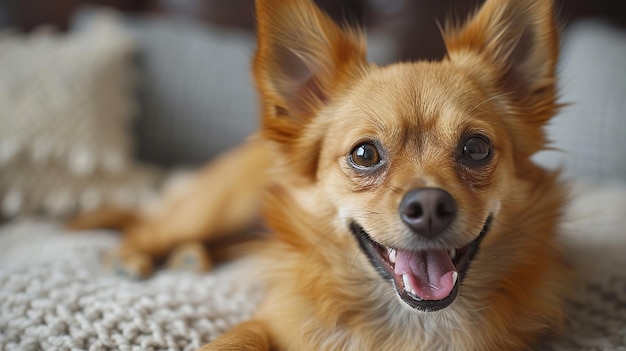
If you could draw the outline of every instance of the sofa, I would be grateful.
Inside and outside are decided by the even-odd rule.
[[[68,232],[62,221],[73,213],[109,203],[118,206],[135,206],[156,197],[161,185],[180,171],[172,166],[192,169],[246,138],[256,127],[257,102],[248,70],[255,40],[249,32],[203,26],[181,19],[123,16],[103,9],[86,8],[75,16],[70,33],[64,34],[45,29],[29,34],[0,34],[0,66],[8,67],[0,76],[0,297],[0,350],[195,350],[251,315],[263,295],[263,284],[248,272],[254,259],[226,263],[205,274],[160,269],[151,279],[136,282],[103,270],[101,255],[115,246],[120,237],[113,231]],[[548,168],[560,168],[571,189],[571,201],[563,228],[563,241],[579,279],[568,305],[568,326],[563,335],[545,340],[537,350],[626,350],[626,169],[626,65],[626,33],[602,21],[588,21],[571,24],[565,31],[561,65],[562,102],[570,102],[548,128],[552,149],[536,155],[536,161]],[[371,60],[385,63],[393,58],[394,46],[375,34],[371,44]]]

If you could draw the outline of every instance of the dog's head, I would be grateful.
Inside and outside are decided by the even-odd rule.
[[[487,237],[498,234],[491,227],[495,217],[506,214],[507,202],[524,186],[517,180],[529,175],[533,168],[529,157],[544,146],[543,124],[556,113],[555,71],[558,49],[558,37],[551,2],[542,0],[490,0],[464,25],[445,29],[443,33],[449,55],[441,62],[402,63],[380,68],[365,61],[365,41],[357,30],[340,28],[307,0],[265,0],[257,2],[259,44],[254,63],[254,72],[263,107],[262,134],[276,144],[290,171],[310,180],[335,218],[334,225],[357,241],[376,269],[393,282],[397,295],[409,306],[428,312],[444,308],[454,301],[474,257]]]

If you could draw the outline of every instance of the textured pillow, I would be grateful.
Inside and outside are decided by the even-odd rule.
[[[78,208],[89,208],[105,202],[132,204],[139,194],[147,193],[154,178],[153,172],[133,164],[131,157],[132,147],[129,126],[136,107],[133,101],[134,77],[132,71],[133,42],[117,22],[113,15],[102,13],[80,31],[66,35],[45,31],[26,35],[22,34],[3,33],[0,37],[0,152],[0,218],[26,214],[65,215]]]

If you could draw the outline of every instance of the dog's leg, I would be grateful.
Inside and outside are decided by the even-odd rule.
[[[201,272],[209,270],[212,266],[212,260],[204,246],[201,242],[194,241],[180,244],[175,247],[169,255],[166,266],[171,269],[175,269],[189,271]]]
[[[241,324],[227,332],[211,343],[204,346],[197,351],[269,351],[271,346],[270,336],[264,324],[260,321],[252,320]]]
[[[115,272],[133,277],[144,277],[151,274],[153,261],[166,258],[175,247],[185,243],[195,243],[193,247],[198,248],[200,243],[233,233],[240,233],[253,225],[258,217],[258,213],[262,191],[269,181],[268,170],[271,160],[267,146],[256,138],[220,157],[214,162],[194,173],[189,178],[166,190],[158,201],[139,211],[103,210],[78,216],[68,223],[70,228],[80,230],[105,227],[120,230],[124,235],[121,246],[111,254],[106,261]],[[196,261],[204,267],[209,267],[211,263],[203,259]]]

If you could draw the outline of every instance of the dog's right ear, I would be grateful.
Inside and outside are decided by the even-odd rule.
[[[291,149],[290,144],[297,142],[305,124],[309,122],[323,104],[349,81],[358,75],[365,63],[365,43],[360,33],[353,29],[342,29],[309,0],[256,0],[258,46],[254,61],[254,73],[263,108],[262,129],[265,137]]]

